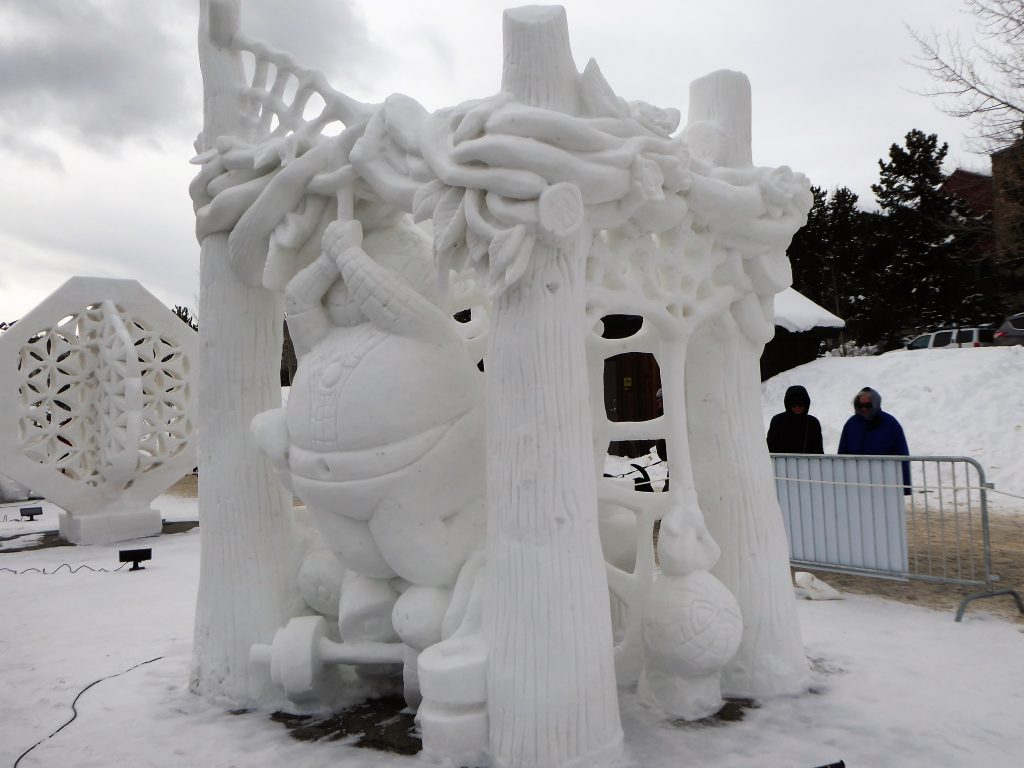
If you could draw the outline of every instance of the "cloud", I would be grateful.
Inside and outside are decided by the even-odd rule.
[[[11,155],[27,164],[36,166],[55,173],[63,173],[65,168],[59,153],[30,137],[13,132],[9,133],[0,133],[0,151]]]
[[[202,86],[196,47],[199,0],[162,0],[158,3],[135,0],[0,0],[0,104],[0,149],[30,164],[53,170],[62,165],[58,152],[45,141],[47,133],[106,152],[116,151],[125,141],[159,146],[169,137],[193,136],[202,125]],[[375,51],[364,24],[349,4],[330,0],[300,0],[284,3],[268,0],[252,0],[242,4],[243,32],[293,55],[303,65],[323,70],[339,89],[366,82],[372,75],[371,60]]]
[[[164,3],[141,3],[128,0],[77,0],[73,4],[56,0],[36,0],[30,3],[0,0],[0,21],[8,38],[0,49],[0,100],[5,106],[0,116],[0,138],[7,146],[24,147],[39,142],[33,137],[41,132],[55,132],[67,138],[105,149],[129,138],[155,139],[197,122],[194,116],[200,104],[181,28],[181,15],[192,5],[182,0]]]
[[[382,46],[371,38],[365,21],[353,3],[336,0],[295,0],[285,3],[274,0],[252,0],[242,4],[241,26],[244,33],[251,38],[265,42],[275,48],[291,55],[300,65],[323,72],[334,87],[348,94],[354,83],[364,87],[371,81],[375,67],[383,52]]]

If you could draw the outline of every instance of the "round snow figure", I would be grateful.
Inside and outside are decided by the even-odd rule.
[[[642,632],[645,660],[638,688],[640,700],[675,717],[691,720],[714,714],[721,706],[720,670],[737,651],[742,635],[742,618],[735,598],[719,580],[707,571],[698,571],[683,575],[660,574],[655,582],[643,616]]]
[[[439,308],[433,277],[430,240],[405,214],[364,202],[358,208],[359,219],[332,223],[325,232],[321,257],[291,280],[285,292],[289,326],[299,359],[286,408],[260,414],[252,424],[258,442],[274,462],[284,484],[305,502],[328,548],[343,562],[346,570],[335,615],[343,644],[405,644],[406,695],[416,701],[415,663],[418,653],[437,640],[451,590],[467,557],[482,544],[484,523],[484,414],[482,380],[450,316]],[[399,622],[392,622],[397,600]]]

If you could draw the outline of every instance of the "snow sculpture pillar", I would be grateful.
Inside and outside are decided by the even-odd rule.
[[[281,294],[246,282],[233,269],[229,257],[229,238],[234,220],[200,229],[200,365],[199,508],[202,544],[191,679],[192,690],[240,707],[267,700],[271,694],[269,673],[256,678],[250,675],[249,650],[254,643],[268,642],[298,607],[290,497],[277,483],[268,459],[258,451],[248,429],[255,414],[280,405],[280,359],[282,343],[283,301]],[[196,143],[198,152],[211,150],[220,142],[255,142],[258,122],[251,117],[251,104],[246,98],[240,53],[230,46],[239,21],[238,0],[200,0],[199,52],[204,85],[204,127]],[[251,169],[205,166],[190,190],[198,213],[233,176],[242,176],[235,183],[253,178]]]
[[[591,765],[618,752],[621,737],[612,654],[609,605],[597,525],[596,480],[591,455],[591,430],[582,321],[585,301],[584,270],[589,234],[579,188],[566,183],[551,185],[540,194],[533,252],[519,251],[527,261],[517,282],[500,293],[492,308],[488,364],[488,595],[486,623],[490,656],[487,681],[492,757],[498,765],[559,766],[577,762]],[[527,104],[570,114],[577,112],[579,76],[572,61],[564,8],[526,7],[505,11],[503,91]]]
[[[61,537],[76,544],[106,543],[159,534],[162,528],[160,513],[149,505],[157,495],[195,466],[195,398],[191,380],[197,356],[195,333],[135,281],[73,277],[0,337],[0,401],[12,404],[0,411],[0,463],[9,474],[64,508],[59,523]]]
[[[788,565],[788,547],[764,440],[760,400],[759,359],[764,346],[774,333],[773,295],[791,283],[791,272],[785,251],[800,220],[781,214],[788,209],[804,217],[811,201],[805,189],[792,185],[800,194],[776,197],[777,212],[753,232],[741,232],[724,222],[715,232],[717,247],[729,250],[738,268],[737,295],[729,307],[697,327],[686,361],[686,406],[691,440],[702,448],[693,454],[693,473],[708,528],[723,552],[712,572],[729,588],[739,602],[744,628],[739,650],[723,672],[723,690],[732,695],[758,696],[799,692],[807,674]],[[750,86],[745,74],[720,70],[690,84],[689,121],[684,134],[694,155],[709,164],[749,172],[752,168]],[[772,184],[764,183],[770,200]]]

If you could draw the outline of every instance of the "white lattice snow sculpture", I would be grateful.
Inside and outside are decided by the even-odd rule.
[[[0,501],[5,502],[20,501],[27,500],[32,494],[31,490],[27,487],[3,475],[0,475]]]
[[[618,98],[592,60],[580,74],[571,55],[563,9],[533,6],[506,11],[504,79],[498,95],[430,113],[408,96],[393,95],[380,105],[359,104],[330,88],[321,76],[239,33],[236,6],[211,1],[209,47],[253,60],[249,82],[210,89],[243,105],[245,131],[206,139],[192,190],[201,236],[225,232],[232,271],[245,285],[286,291],[302,380],[285,409],[259,415],[252,429],[284,480],[307,502],[346,569],[337,612],[342,643],[331,640],[324,617],[299,617],[251,650],[294,701],[306,704],[328,694],[331,664],[405,663],[407,693],[423,693],[418,715],[426,752],[459,762],[516,766],[594,764],[616,759],[622,740],[615,686],[638,685],[641,699],[673,716],[694,718],[713,713],[725,691],[791,692],[805,674],[791,589],[771,577],[788,563],[778,509],[759,489],[769,467],[761,436],[751,441],[743,414],[759,397],[748,385],[775,294],[790,282],[785,248],[810,207],[807,179],[785,168],[756,168],[750,162],[749,85],[740,73],[717,72],[693,86],[689,125],[678,135],[679,112]],[[642,424],[611,423],[602,409],[604,359],[630,350],[658,356],[666,393],[665,415]],[[638,494],[597,476],[609,441],[665,437],[673,470],[670,493]],[[424,249],[408,216],[432,220],[434,268],[450,295],[430,298],[405,257]],[[473,553],[476,517],[467,513],[485,460],[487,530],[484,550]],[[643,329],[628,340],[601,339],[600,319],[610,314],[642,315]],[[719,505],[754,536],[746,540],[704,518],[719,497],[736,494],[745,503]],[[717,432],[700,398],[718,398],[725,378],[735,398]],[[487,342],[485,403],[470,387],[482,343]],[[472,324],[458,339],[446,315],[475,303]],[[606,566],[599,535],[633,537],[632,557],[618,541],[605,541]],[[738,487],[719,489],[706,456]],[[656,569],[651,531],[660,518],[660,569]],[[616,633],[612,631],[609,590],[615,595]],[[713,334],[727,353],[714,356]]]
[[[197,334],[135,281],[77,277],[69,280],[0,337],[0,402],[7,404],[0,412],[0,463],[11,476],[63,508],[59,524],[61,537],[78,544],[112,542],[156,534],[161,530],[160,512],[150,507],[151,500],[195,466],[192,370],[197,353]]]

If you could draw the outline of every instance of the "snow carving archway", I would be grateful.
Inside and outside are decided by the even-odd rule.
[[[772,330],[772,297],[791,282],[785,249],[811,204],[806,178],[785,168],[758,168],[751,163],[749,83],[739,72],[717,72],[692,84],[688,125],[678,134],[680,113],[616,96],[593,60],[579,73],[571,55],[563,9],[535,6],[505,11],[505,70],[498,95],[430,113],[408,96],[393,95],[377,106],[354,102],[288,56],[244,37],[235,2],[202,2],[201,56],[208,97],[199,173],[191,188],[207,268],[229,272],[242,298],[273,295],[286,307],[300,365],[287,408],[263,408],[252,424],[253,437],[286,487],[304,500],[319,529],[304,554],[275,503],[248,509],[245,523],[269,532],[252,546],[296,553],[302,562],[270,572],[229,541],[227,519],[206,528],[193,687],[218,696],[258,677],[264,706],[283,694],[296,707],[328,705],[344,682],[338,666],[354,668],[372,686],[399,679],[421,725],[425,752],[463,764],[540,765],[598,764],[616,759],[622,744],[616,686],[637,686],[642,701],[675,717],[700,718],[716,711],[724,693],[766,696],[799,691],[807,674],[789,581],[787,550],[762,437],[747,412],[759,402],[756,361]],[[666,394],[664,415],[645,423],[611,423],[604,412],[601,382],[605,358],[634,350],[657,356]],[[666,438],[673,482],[668,493],[638,494],[599,477],[609,440]],[[600,338],[601,318],[611,314],[643,316],[642,331],[624,341]],[[238,611],[229,594],[253,604],[265,593],[260,615],[281,617],[277,629],[222,618]],[[288,593],[297,591],[317,616],[286,617]],[[216,317],[228,329],[248,312],[243,302]],[[258,479],[219,475],[225,486]],[[651,532],[661,520],[656,564]],[[203,405],[203,419],[216,417],[212,400]],[[609,588],[619,608],[612,627]],[[417,223],[431,220],[432,238]]]
[[[190,379],[197,356],[196,334],[135,281],[73,277],[0,337],[0,396],[16,405],[0,414],[3,438],[0,442],[0,462],[8,474],[61,506],[60,535],[75,543],[96,543],[123,540],[161,532],[160,512],[149,507],[152,499],[195,466],[194,421],[195,396]]]

